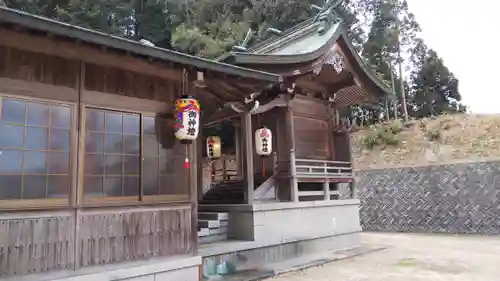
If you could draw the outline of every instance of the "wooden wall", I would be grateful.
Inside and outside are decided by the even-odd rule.
[[[298,158],[330,160],[333,159],[334,150],[331,126],[331,117],[327,106],[321,101],[298,96],[292,103],[293,113],[293,120],[295,149],[296,157]]]
[[[144,259],[151,257],[193,253],[196,247],[196,180],[189,185],[184,181],[191,197],[186,200],[175,202],[107,202],[97,205],[87,205],[80,197],[76,170],[79,162],[77,148],[79,134],[76,128],[72,133],[72,160],[73,166],[71,192],[67,202],[61,205],[52,205],[49,198],[40,205],[30,204],[30,200],[14,202],[0,201],[0,278],[55,270],[74,269],[89,266]],[[37,41],[17,47],[3,45],[14,43],[10,39],[6,41],[0,40],[0,93],[29,99],[34,98],[50,102],[68,102],[78,109],[80,104],[91,102],[114,108],[124,108],[130,111],[143,110],[171,114],[171,101],[178,85],[167,79],[116,67],[112,67],[26,50],[37,46]],[[75,128],[79,127],[79,113],[74,116]]]
[[[158,256],[164,256],[187,253],[193,250],[195,246],[191,238],[192,231],[191,222],[191,210],[190,206],[178,207],[139,208],[135,210],[116,209],[104,211],[84,211],[78,215],[79,229],[77,242],[79,250],[76,262],[78,267],[116,263],[116,262],[138,260]]]
[[[196,246],[192,240],[191,209],[189,205],[174,207],[136,208],[123,208],[104,210],[86,210],[78,211],[77,215],[70,211],[46,211],[34,213],[22,212],[15,212],[3,213],[0,217],[0,277],[47,272],[54,270],[72,269],[95,265],[113,264],[118,262],[138,260],[158,256],[167,256],[192,252]]]

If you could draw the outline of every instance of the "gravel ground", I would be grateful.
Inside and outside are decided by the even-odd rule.
[[[364,233],[362,237],[364,244],[387,246],[385,250],[350,259],[330,263],[321,267],[311,268],[307,270],[282,275],[271,280],[278,281],[352,281],[356,280],[385,281],[403,280],[408,281],[427,281],[432,280],[455,281],[500,281],[500,237],[473,236],[461,235],[421,234],[396,234]]]

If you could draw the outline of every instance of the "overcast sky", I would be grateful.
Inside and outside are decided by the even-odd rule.
[[[410,11],[414,13],[422,29],[422,37],[428,46],[437,51],[449,68],[459,79],[459,89],[465,104],[469,106],[473,113],[500,113],[500,56],[498,51],[500,42],[498,31],[500,27],[500,1],[496,0],[408,0]]]

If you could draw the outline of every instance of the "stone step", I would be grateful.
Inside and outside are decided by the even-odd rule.
[[[202,228],[198,230],[198,237],[201,237],[210,235],[210,232],[208,228]]]
[[[201,244],[205,244],[218,242],[227,240],[227,234],[216,234],[218,235],[214,235],[199,237],[198,242]]]
[[[198,219],[201,220],[217,220],[219,221],[228,220],[228,213],[216,212],[199,212],[198,215]]]
[[[216,228],[220,226],[220,221],[216,220],[198,220],[198,227],[201,228]]]
[[[229,225],[227,220],[223,221],[215,220],[198,220],[198,228],[207,228],[211,229],[220,227]]]
[[[220,227],[211,229],[205,228],[201,228],[198,232],[198,237],[202,237],[214,235],[227,234],[228,230],[228,228],[227,226],[224,226]]]

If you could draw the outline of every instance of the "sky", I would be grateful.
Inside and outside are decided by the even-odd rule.
[[[499,32],[500,26],[500,1],[496,0],[408,0],[409,10],[414,13],[417,21],[421,26],[422,31],[421,36],[429,47],[437,51],[444,61],[446,66],[452,71],[459,80],[459,90],[462,96],[463,103],[469,107],[472,113],[500,113],[500,57],[497,52],[492,50],[500,48],[496,43],[500,42],[494,35],[500,36]]]

